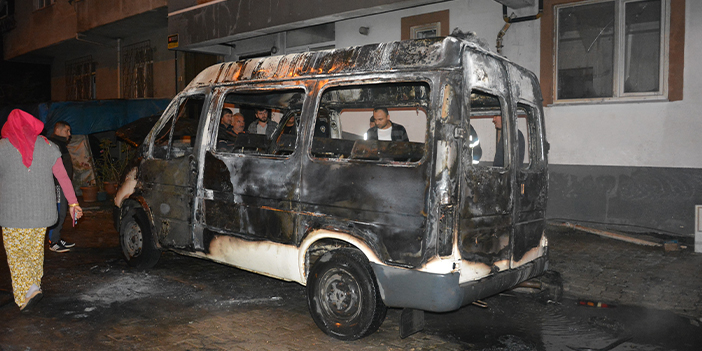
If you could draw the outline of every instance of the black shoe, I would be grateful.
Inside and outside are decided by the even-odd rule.
[[[62,238],[59,242],[66,248],[71,248],[75,246],[75,243],[69,243],[65,241]]]
[[[59,240],[59,242],[54,244],[50,243],[49,244],[49,249],[52,251],[62,253],[70,251],[70,249],[66,248]]]
[[[34,306],[43,298],[43,294],[41,290],[37,290],[25,300],[26,302],[20,309],[21,312],[25,312],[32,308]]]

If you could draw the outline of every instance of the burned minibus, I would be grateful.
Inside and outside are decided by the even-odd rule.
[[[388,307],[403,308],[402,330],[420,329],[418,311],[453,311],[476,300],[501,292],[546,271],[548,263],[544,221],[547,193],[547,154],[540,87],[534,74],[469,40],[452,37],[395,42],[214,64],[199,74],[171,103],[138,149],[138,160],[128,174],[116,199],[120,242],[128,264],[145,269],[155,265],[163,249],[210,260],[306,286],[309,309],[313,320],[324,332],[339,339],[352,340],[374,333],[383,321]],[[252,119],[256,110],[265,110],[278,127],[270,135],[245,132],[232,137],[220,127],[223,108]],[[386,110],[394,132],[404,128],[404,138],[375,137],[386,133],[371,133],[369,119],[379,107]]]

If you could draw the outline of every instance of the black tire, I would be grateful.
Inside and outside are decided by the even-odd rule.
[[[139,209],[129,209],[121,220],[120,231],[120,243],[125,259],[130,266],[140,269],[149,269],[156,265],[160,257],[161,252],[156,245],[155,239],[152,234],[151,227],[143,210]]]
[[[338,249],[326,254],[317,261],[312,268],[307,280],[307,294],[308,306],[313,319],[318,327],[327,334],[340,340],[356,340],[374,333],[380,326],[385,319],[387,308],[382,301],[374,274],[365,257],[358,250],[350,249]]]

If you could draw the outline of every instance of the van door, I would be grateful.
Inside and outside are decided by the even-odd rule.
[[[366,81],[357,77],[320,83],[318,105],[313,115],[314,119],[308,154],[302,159],[303,175],[301,181],[300,198],[303,226],[310,228],[324,228],[359,236],[378,250],[387,261],[408,266],[419,266],[425,258],[427,218],[426,201],[428,194],[430,177],[427,144],[427,129],[430,112],[430,85],[427,78],[420,80],[415,76],[408,74],[404,76],[396,75],[392,81],[379,82],[375,76]],[[386,127],[389,135],[379,131],[378,126],[369,127],[369,119],[378,113],[393,125]]]
[[[516,112],[516,125],[519,139],[524,141],[519,147],[519,153],[515,162],[516,173],[515,220],[513,240],[513,257],[512,268],[517,267],[536,258],[539,254],[541,240],[545,227],[545,215],[548,183],[544,125],[540,87],[534,75],[521,67],[510,66],[508,70],[508,79],[511,88],[513,108]]]
[[[512,140],[510,136],[512,132],[509,121],[511,113],[509,91],[504,80],[506,73],[503,65],[488,56],[467,52],[465,56],[466,65],[464,73],[464,97],[470,117],[463,119],[469,124],[465,130],[475,131],[476,139],[467,138],[462,148],[461,204],[459,208],[459,238],[458,245],[462,258],[472,266],[462,269],[462,281],[475,279],[510,268],[514,197],[514,172],[510,160]]]
[[[253,119],[257,112],[264,111],[267,116],[267,125],[260,135],[256,127],[258,121],[254,119],[245,129],[244,133],[234,134],[221,122],[221,116],[214,116],[212,123],[213,141],[205,155],[203,186],[205,194],[204,204],[206,228],[209,234],[204,233],[203,243],[209,243],[216,232],[253,241],[265,240],[285,244],[295,243],[299,176],[300,170],[300,153],[295,150],[303,133],[299,123],[306,99],[306,90],[304,86],[269,86],[221,90],[218,112],[225,108]],[[235,261],[238,266],[261,270],[247,262]],[[276,130],[270,128],[272,124],[277,124]],[[241,255],[233,260],[246,258]]]
[[[193,213],[192,209],[197,181],[197,153],[199,149],[199,126],[201,118],[205,113],[203,107],[207,105],[207,91],[199,91],[180,98],[169,106],[165,118],[162,118],[151,142],[151,156],[146,158],[140,166],[140,178],[142,182],[142,194],[151,208],[155,228],[160,244],[166,247],[185,248],[192,245],[192,231]]]
[[[516,180],[518,194],[516,198],[516,222],[514,231],[513,250],[513,268],[521,265],[536,258],[540,241],[545,228],[545,216],[547,183],[546,166],[542,145],[542,120],[539,108],[521,101],[517,106],[517,124],[520,138],[524,138],[524,153],[518,161]]]

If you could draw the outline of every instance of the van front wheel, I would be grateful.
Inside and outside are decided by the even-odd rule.
[[[317,261],[310,272],[307,282],[307,295],[310,312],[317,326],[328,335],[343,340],[355,340],[371,334],[377,330],[385,318],[387,308],[382,301],[373,271],[360,251],[352,249],[339,249],[326,254]]]
[[[121,220],[120,231],[120,243],[125,259],[130,266],[140,269],[145,269],[152,268],[159,260],[161,253],[156,244],[151,232],[151,228],[144,212],[140,209],[129,209]]]

